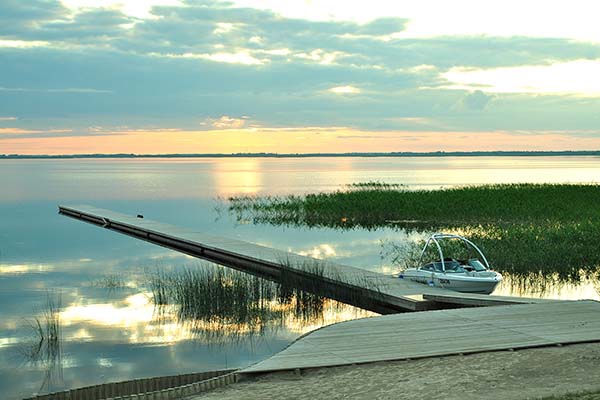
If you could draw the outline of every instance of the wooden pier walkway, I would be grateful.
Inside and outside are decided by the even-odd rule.
[[[396,313],[404,311],[420,311],[444,308],[547,302],[537,299],[467,294],[436,288],[325,260],[320,260],[237,240],[210,235],[203,232],[178,227],[102,209],[83,205],[81,206],[59,206],[59,213],[80,220],[190,255],[272,280],[285,281],[293,286],[369,310],[384,314]]]
[[[277,371],[336,366],[383,361],[400,360],[473,353],[600,341],[600,302],[591,301],[560,301],[549,303],[527,304],[481,308],[469,308],[389,315],[349,321],[327,326],[304,336],[279,353],[239,372],[243,374],[257,374]]]

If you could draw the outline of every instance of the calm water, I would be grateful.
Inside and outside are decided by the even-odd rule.
[[[309,321],[289,318],[259,335],[239,328],[236,335],[220,335],[179,323],[169,314],[158,317],[151,302],[148,286],[148,271],[196,265],[197,261],[186,256],[60,216],[55,208],[59,204],[87,204],[129,213],[140,213],[149,218],[317,257],[328,257],[350,265],[386,273],[396,272],[380,254],[382,240],[407,240],[406,234],[389,229],[347,232],[239,224],[216,209],[219,203],[216,199],[235,194],[282,194],[334,190],[354,182],[381,181],[406,184],[413,188],[435,188],[455,185],[518,182],[596,182],[600,176],[600,157],[449,157],[443,158],[185,159],[181,160],[5,160],[0,162],[0,389],[5,399],[16,399],[37,393],[118,380],[245,366],[265,358],[283,348],[302,333],[333,322],[366,316],[366,312],[350,307],[326,306],[322,316]],[[36,341],[29,323],[42,314],[49,291],[62,299],[60,360],[34,360],[26,355]],[[512,283],[508,278],[495,293],[531,295],[559,298],[600,298],[596,281],[567,286],[546,282],[544,293]],[[125,288],[109,289],[104,282],[115,275],[124,281]]]

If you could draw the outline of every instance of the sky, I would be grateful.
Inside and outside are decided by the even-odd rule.
[[[0,154],[156,153],[221,153],[276,152],[280,153],[529,150],[600,150],[600,6],[591,0],[501,0],[374,0],[366,1],[319,0],[1,0],[0,5]]]

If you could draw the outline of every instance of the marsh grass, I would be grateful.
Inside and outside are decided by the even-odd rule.
[[[44,378],[40,390],[50,386],[53,381],[57,379],[62,380],[62,330],[60,316],[60,311],[62,307],[62,294],[48,292],[40,314],[32,319],[26,321],[31,333],[31,340],[23,345],[19,350],[21,354],[27,362],[40,364],[44,369]]]
[[[112,273],[114,274],[106,274],[95,280],[91,282],[91,286],[95,287],[111,289],[113,290],[118,289],[123,289],[127,287],[127,282],[125,278],[122,274]]]
[[[430,190],[414,190],[368,182],[354,185],[348,190],[299,196],[269,197],[252,197],[246,196],[229,198],[229,211],[238,218],[266,224],[347,229],[371,229],[387,227],[423,232],[443,231],[460,234],[475,242],[485,253],[492,267],[502,272],[508,272],[514,275],[536,273],[544,275],[557,274],[561,280],[574,282],[580,279],[581,271],[592,272],[600,268],[600,254],[598,250],[600,235],[600,185],[533,184],[484,185]],[[403,267],[414,266],[416,250],[398,243],[383,249],[382,254]]]
[[[542,400],[596,400],[600,399],[600,390],[591,390],[589,391],[581,391],[563,394],[540,397],[537,399]]]
[[[336,308],[338,304],[323,297],[299,288],[297,278],[292,274],[284,271],[280,280],[275,282],[217,265],[205,263],[196,266],[181,268],[169,271],[159,270],[150,273],[149,285],[152,292],[153,301],[160,311],[170,306],[174,311],[179,321],[186,324],[201,337],[213,341],[224,338],[228,339],[262,333],[266,329],[275,329],[283,324],[286,319],[293,318],[300,324],[310,324],[323,319],[325,304]]]
[[[301,196],[294,195],[275,197],[242,196],[229,198],[229,211],[238,217],[260,223],[287,224],[320,227],[365,228],[369,229],[384,226],[413,226],[422,227],[453,226],[551,221],[569,222],[595,220],[600,216],[596,200],[600,198],[600,185],[532,184],[513,184],[472,186],[431,190],[408,190],[403,187],[383,186],[383,183],[354,183],[352,190],[347,190]]]
[[[31,329],[33,336],[33,345],[27,348],[26,354],[29,361],[52,361],[56,359],[60,356],[61,333],[60,310],[62,306],[62,297],[60,293],[56,294],[48,293],[40,316],[37,316],[27,322]]]

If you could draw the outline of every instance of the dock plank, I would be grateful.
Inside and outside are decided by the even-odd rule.
[[[420,313],[389,315],[345,322],[319,329],[303,337],[273,357],[242,370],[243,374],[251,374],[292,369],[347,365],[351,364],[481,352],[593,341],[600,341],[600,303],[593,301],[559,302],[499,306],[490,308],[474,308],[432,311]]]
[[[511,298],[483,295],[464,294],[445,289],[437,288],[330,261],[312,258],[239,240],[212,235],[193,229],[184,228],[86,205],[59,206],[59,213],[78,219],[191,255],[248,272],[272,278],[285,271],[291,271],[325,281],[333,288],[344,289],[353,288],[360,291],[360,297],[367,300],[359,304],[354,305],[382,313],[405,311],[420,311],[439,308],[448,302],[454,306],[481,306],[522,303],[536,303],[544,301],[539,299]],[[337,300],[353,303],[344,297]],[[320,276],[314,276],[315,270],[319,271]]]

